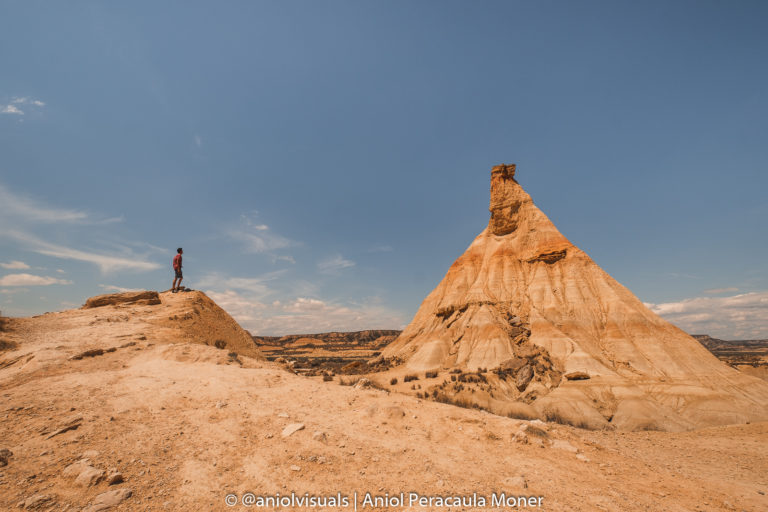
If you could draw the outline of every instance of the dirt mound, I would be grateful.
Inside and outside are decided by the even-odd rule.
[[[414,389],[423,396],[446,396],[462,401],[469,392],[473,404],[497,410],[498,402],[521,401],[533,407],[543,417],[593,428],[649,429],[673,430],[768,419],[768,385],[721,363],[689,335],[652,313],[628,290],[613,279],[578,248],[569,242],[537,207],[515,179],[515,165],[498,165],[491,170],[490,223],[450,268],[441,283],[427,296],[414,318],[398,338],[382,351],[382,359],[403,363],[400,372],[445,372],[454,369],[488,374],[481,383],[454,383],[441,376],[436,384]]]
[[[157,291],[137,291],[135,292],[127,292],[101,295],[92,297],[86,300],[83,309],[93,308],[106,306],[123,304],[127,305],[131,304],[136,305],[154,305],[162,303]]]

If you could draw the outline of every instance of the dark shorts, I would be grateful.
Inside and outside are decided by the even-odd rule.
[[[175,271],[175,278],[180,279],[182,279],[183,278],[182,271],[181,269],[174,269]]]

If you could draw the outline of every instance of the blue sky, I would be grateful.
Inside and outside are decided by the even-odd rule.
[[[502,162],[517,162],[519,181],[564,234],[641,299],[684,329],[732,338],[768,337],[768,172],[768,32],[768,4],[761,2],[282,1],[268,2],[2,2],[0,10],[0,306],[5,315],[26,315],[78,306],[89,296],[117,289],[167,289],[172,279],[170,261],[178,245],[185,248],[185,285],[206,291],[254,333],[267,334],[403,327],[448,268],[488,222],[489,167]]]

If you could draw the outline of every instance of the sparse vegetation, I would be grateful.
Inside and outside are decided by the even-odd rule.
[[[573,426],[579,428],[586,429],[590,429],[589,425],[585,421],[581,420],[573,422],[567,419],[561,415],[558,411],[550,409],[546,409],[543,415],[546,421],[551,422],[559,423],[560,424]]]
[[[411,374],[403,377],[403,381],[407,383],[408,382],[412,381],[417,380],[419,379],[417,375],[413,374]]]
[[[325,373],[324,375],[323,373],[323,381],[326,382],[333,381],[334,378],[332,374]]]
[[[539,418],[537,415],[524,411],[518,410],[515,410],[507,412],[506,417],[513,418],[511,419],[532,420]]]
[[[467,374],[461,373],[463,374],[458,375],[457,379],[459,382],[472,383],[487,383],[487,379],[484,374],[476,373],[465,373]]]
[[[398,379],[395,377],[390,380],[390,385],[396,385],[398,383]]]
[[[437,378],[438,374],[438,371],[429,371],[425,373],[425,378],[429,379],[430,378]]]
[[[214,342],[214,346],[218,349],[225,349],[226,347],[226,342],[223,340],[219,339]]]

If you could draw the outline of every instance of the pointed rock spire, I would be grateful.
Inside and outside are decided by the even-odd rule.
[[[490,223],[451,266],[443,280],[424,300],[411,323],[382,353],[383,358],[402,363],[402,371],[465,371],[489,370],[487,390],[493,399],[474,393],[472,399],[492,409],[500,403],[521,402],[540,415],[596,428],[653,428],[677,430],[706,425],[741,422],[757,418],[768,419],[768,383],[744,375],[720,362],[694,339],[656,315],[562,235],[515,179],[515,165],[501,164],[491,169]]]

